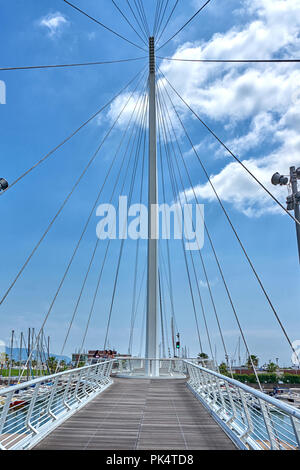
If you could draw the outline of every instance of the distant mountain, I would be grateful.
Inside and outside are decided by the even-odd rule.
[[[18,361],[20,360],[20,348],[13,348],[12,352],[12,356],[13,360]],[[50,356],[54,356],[57,360],[63,360],[67,363],[71,362],[71,358],[67,356],[61,356],[56,354],[50,353]],[[27,351],[24,347],[21,350],[21,360],[24,361],[27,359]],[[32,360],[36,360],[38,354],[36,350],[34,350],[32,354]],[[11,352],[10,348],[6,346],[6,353],[9,357],[11,353]],[[44,356],[45,355],[41,356],[44,357]],[[40,360],[40,355],[39,358]]]

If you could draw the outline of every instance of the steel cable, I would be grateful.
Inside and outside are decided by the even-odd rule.
[[[198,10],[182,27],[165,42],[164,42],[162,46],[161,46],[156,50],[159,50],[169,43],[172,40],[191,22],[210,2],[212,0],[207,0],[205,4],[200,8]]]
[[[207,234],[209,241],[217,266],[225,288],[227,295],[229,301],[238,327],[240,332],[248,355],[252,364],[252,367],[256,377],[257,382],[261,390],[262,390],[261,384],[258,376],[256,368],[253,362],[245,335],[243,330],[235,307],[222,269],[210,234],[206,223],[203,217],[202,219],[206,234]],[[161,94],[162,100],[164,103],[167,116],[171,126],[173,135],[178,147],[180,156],[186,171],[193,194],[198,205],[199,201],[192,183],[190,174],[185,161],[183,155],[168,109],[166,103],[164,99],[163,94]],[[185,196],[186,201],[187,199],[186,192],[184,186],[181,174],[178,163],[177,154],[173,146],[173,153],[175,158],[175,162],[177,166],[178,173],[181,183],[182,190]],[[170,140],[172,143],[171,135],[170,133]],[[197,284],[199,289],[198,282]],[[195,276],[196,278],[196,271]],[[199,293],[200,296],[200,290]]]
[[[59,144],[50,151],[43,157],[37,162],[22,174],[8,186],[8,188],[0,192],[0,197],[7,192],[26,176],[52,155],[60,148],[69,141],[85,127],[92,121],[103,111],[115,101],[131,84],[135,81],[138,76],[144,72],[145,68],[144,68],[137,73],[125,86],[111,99],[95,113],[86,121]]]
[[[70,2],[66,0],[63,0],[63,1],[77,11],[90,19],[94,22],[101,26],[105,29],[112,33],[118,37],[122,39],[128,43],[144,51],[146,50],[142,47],[123,36],[118,33],[105,25],[101,22],[95,18],[91,16],[84,11],[82,10],[78,7]]]
[[[72,316],[63,345],[61,351],[60,355],[62,355],[64,351],[71,330],[82,296],[95,256],[99,243],[99,239],[97,239],[95,246],[93,250],[83,282],[81,288]],[[110,166],[109,171],[97,199],[94,209],[98,202],[103,189],[109,175],[119,153],[125,139],[135,113],[139,102],[142,101],[142,97],[137,101],[135,106],[130,117],[129,121],[123,134]],[[111,198],[112,199],[118,182],[120,178],[121,172],[124,165],[126,153],[125,151],[121,164],[120,168],[117,175]],[[139,111],[137,113],[136,124],[138,120]],[[130,138],[131,140],[132,133]]]
[[[210,178],[208,173],[184,125],[180,117],[178,112],[173,103],[168,92],[165,87],[165,91],[172,105],[172,107],[194,152],[197,159],[213,191],[224,214],[239,244],[254,275],[257,280],[260,287],[277,321],[294,354],[298,359],[298,355],[294,348],[292,343],[290,339],[268,294],[261,280],[259,275],[254,266],[239,236],[235,228],[227,211],[224,206],[216,189]]]
[[[192,113],[203,125],[210,133],[225,149],[235,160],[240,165],[241,165],[246,172],[251,176],[268,195],[277,203],[290,218],[300,225],[300,222],[283,206],[280,202],[266,187],[243,163],[227,146],[209,127],[198,115],[190,106],[184,99],[176,90],[169,81],[164,74],[160,71],[162,75],[169,85],[170,87],[187,107]]]
[[[138,32],[134,27],[127,17],[120,8],[115,1],[116,0],[112,0],[113,3],[117,10],[118,10],[125,20],[133,30],[147,47],[149,47],[148,46],[145,40]]]
[[[84,169],[80,175],[76,180],[71,190],[66,197],[63,202],[59,209],[51,220],[47,228],[44,232],[42,236],[33,249],[29,255],[14,279],[2,297],[0,301],[1,306],[7,297],[28,264],[43,241],[50,230],[58,217],[61,213],[74,192],[79,185],[83,177],[86,173],[96,158],[100,150],[111,133],[129,102],[134,94],[134,91],[133,91],[119,114],[111,127],[102,140],[96,151],[88,162]],[[136,86],[137,88],[141,80],[140,80]]]
[[[57,68],[79,67],[86,66],[100,65],[115,64],[124,63],[141,60],[147,57],[148,56],[143,56],[143,57],[123,59],[114,60],[106,61],[100,61],[80,63],[65,64],[43,65],[32,66],[10,67],[0,67],[0,72],[6,71],[27,70]]]

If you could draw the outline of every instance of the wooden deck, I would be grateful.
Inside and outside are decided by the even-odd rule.
[[[38,445],[35,449],[42,450],[140,450],[144,449],[149,450],[233,450],[235,446],[204,408],[187,388],[184,380],[154,380],[114,379],[114,384],[64,423]]]

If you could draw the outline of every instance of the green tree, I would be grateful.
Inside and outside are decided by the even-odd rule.
[[[267,371],[270,373],[276,372],[278,368],[278,367],[275,363],[271,362],[269,363],[268,363],[267,367]]]
[[[204,360],[208,359],[210,357],[205,353],[203,352],[198,354],[198,358]]]
[[[58,363],[55,357],[54,356],[50,356],[48,360],[48,366],[51,374],[54,374],[56,371]]]
[[[10,361],[9,355],[5,353],[4,356],[4,360],[7,367]]]
[[[254,366],[257,367],[259,362],[259,358],[255,355],[252,355],[248,357],[246,364],[248,368],[252,368],[252,362]]]
[[[228,375],[228,370],[227,366],[225,362],[222,362],[219,367],[220,374],[227,375]]]
[[[60,369],[64,371],[65,370],[67,369],[67,365],[65,361],[66,360],[61,360],[59,364],[60,365]]]

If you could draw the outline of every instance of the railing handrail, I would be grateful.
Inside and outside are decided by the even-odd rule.
[[[111,359],[111,360],[100,362],[91,365],[85,366],[78,368],[69,369],[65,371],[41,377],[36,378],[29,381],[26,381],[15,385],[0,389],[0,395],[2,396],[8,393],[15,392],[39,383],[47,382],[57,377],[64,376],[79,370],[80,368],[80,371],[96,367],[100,364],[102,365],[106,363],[116,362],[119,359]]]
[[[16,392],[24,388],[29,387],[33,385],[51,380],[59,376],[63,376],[73,372],[79,368],[68,369],[68,370],[53,374],[36,378],[29,381],[25,381],[21,383],[15,385],[0,389],[0,395],[5,395],[10,392]],[[104,361],[99,360],[97,363],[88,365],[86,366],[80,367],[80,370],[88,369],[92,367],[96,367],[99,363],[103,364],[112,362],[116,362],[119,360],[148,360],[155,361],[153,360],[166,361],[182,361],[182,358],[162,358],[158,359],[152,358],[130,357],[123,356],[121,357],[116,357],[116,358]]]
[[[116,357],[115,360],[140,360],[163,361],[181,361],[198,360],[202,362],[207,362],[205,361],[211,362],[210,360],[195,358],[184,359],[182,358],[150,358],[140,357],[136,357],[130,356],[132,357],[121,356],[123,357]]]
[[[288,414],[300,420],[300,412],[292,406],[281,402],[277,399],[265,394],[262,392],[244,384],[236,380],[216,372],[193,363],[183,359],[185,363],[197,368],[218,378],[224,380],[233,385],[238,387],[264,401],[278,408]]]
[[[32,448],[56,428],[106,389],[112,385],[111,370],[115,362],[114,359],[82,367],[71,369],[48,376],[41,377],[12,387],[4,388],[0,393],[6,398],[1,402],[0,411],[0,450],[23,450]],[[22,390],[31,390],[24,395],[20,395],[20,400],[16,399],[15,391]],[[47,384],[45,390],[41,390],[41,384]]]

